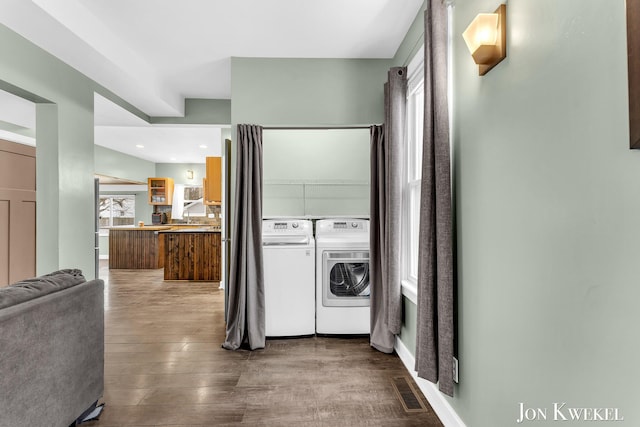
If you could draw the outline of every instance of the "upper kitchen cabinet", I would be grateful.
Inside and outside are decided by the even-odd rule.
[[[149,204],[154,205],[171,205],[172,203],[174,188],[174,180],[171,178],[157,178],[148,178],[148,186]]]
[[[206,157],[206,176],[203,180],[204,192],[204,205],[221,205],[222,201],[222,157]]]

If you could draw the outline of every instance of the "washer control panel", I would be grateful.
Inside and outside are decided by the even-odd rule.
[[[277,223],[273,223],[273,229],[276,230],[287,230],[289,227],[290,226],[293,228],[297,228],[299,224],[295,223],[281,222],[275,222]]]
[[[262,228],[263,234],[269,233],[296,234],[312,234],[312,229],[313,229],[311,221],[305,220],[264,220]]]

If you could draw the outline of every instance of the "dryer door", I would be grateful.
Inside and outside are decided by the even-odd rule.
[[[329,307],[338,306],[350,307],[359,306],[370,306],[369,263],[369,252],[360,250],[342,251],[335,250],[323,252],[323,276],[322,284],[323,290],[322,294],[323,306]]]

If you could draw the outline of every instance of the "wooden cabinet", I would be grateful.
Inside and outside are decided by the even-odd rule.
[[[217,232],[190,232],[184,231],[172,231],[164,232],[164,280],[214,281],[219,282],[221,278],[221,234]]]
[[[174,182],[172,178],[155,178],[148,178],[148,190],[149,204],[154,205],[171,205],[172,203],[174,188]]]
[[[134,228],[110,229],[109,234],[109,269],[156,269],[163,268],[164,264],[164,236],[158,231],[171,229],[167,226],[151,227],[147,226],[142,228]]]
[[[206,157],[206,176],[203,180],[204,194],[204,205],[221,205],[222,201],[222,157]]]

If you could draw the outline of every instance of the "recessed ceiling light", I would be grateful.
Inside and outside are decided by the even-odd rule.
[[[138,144],[135,146],[138,148],[144,148],[144,145]]]
[[[171,157],[170,160],[173,161],[177,160],[177,158],[173,157]]]
[[[203,145],[205,144],[198,146],[203,149],[206,149],[207,147],[207,145]]]

